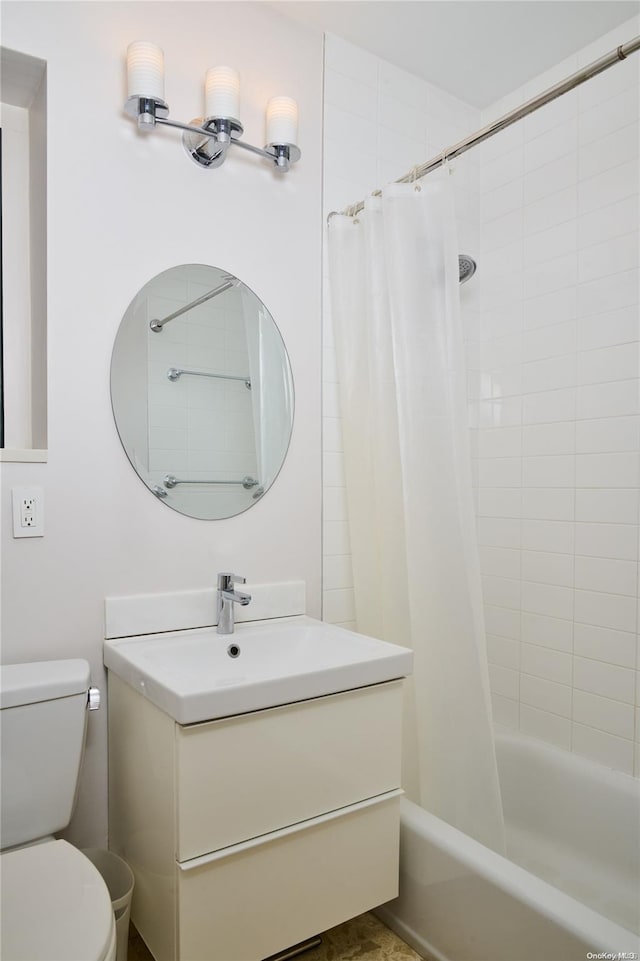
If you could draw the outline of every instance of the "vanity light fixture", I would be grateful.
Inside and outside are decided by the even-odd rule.
[[[285,171],[300,158],[301,152],[295,142],[297,138],[298,110],[296,101],[289,97],[281,96],[272,97],[267,104],[266,119],[266,144],[264,148],[258,148],[241,140],[243,126],[238,118],[240,85],[238,72],[230,66],[216,66],[207,70],[205,84],[205,117],[198,117],[188,124],[168,119],[169,108],[164,99],[164,53],[155,43],[139,40],[129,45],[127,52],[128,96],[125,106],[126,113],[137,121],[139,131],[148,131],[160,124],[183,130],[183,144],[188,154],[197,164],[206,168],[220,166],[224,161],[230,146],[235,145],[269,160],[277,170]]]

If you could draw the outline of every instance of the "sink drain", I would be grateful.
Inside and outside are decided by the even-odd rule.
[[[228,646],[227,651],[228,655],[232,658],[236,658],[240,655],[241,651],[240,647],[237,643],[233,643]]]

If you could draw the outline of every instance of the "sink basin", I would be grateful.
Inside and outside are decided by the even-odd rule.
[[[414,654],[411,650],[362,635],[304,616],[294,616],[266,621],[237,624],[233,635],[222,636],[211,628],[108,640],[104,646],[104,665],[182,725],[239,714],[379,683],[411,674]]]

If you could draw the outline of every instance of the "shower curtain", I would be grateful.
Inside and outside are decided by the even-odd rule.
[[[423,807],[495,850],[504,854],[504,831],[492,729],[481,590],[473,508],[463,345],[459,312],[457,241],[449,177],[444,172],[418,184],[391,184],[356,217],[337,215],[329,220],[329,258],[332,315],[337,350],[357,624],[360,631],[414,648],[414,670],[406,716],[405,787]]]

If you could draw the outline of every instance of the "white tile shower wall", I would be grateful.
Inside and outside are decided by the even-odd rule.
[[[249,360],[242,302],[234,290],[189,311],[163,328],[162,335],[148,337],[149,403],[148,445],[150,482],[163,487],[165,476],[172,474],[195,480],[235,481],[246,476],[257,477],[257,457],[251,395],[244,382],[185,375],[171,381],[167,372],[174,367],[229,376],[249,376]],[[184,486],[174,489],[173,495],[178,508],[201,515],[223,516],[239,513],[251,505],[252,494],[238,483],[221,486]],[[162,289],[146,300],[148,315],[146,320],[167,316],[186,302],[196,300],[211,289],[211,283],[201,266],[193,265],[186,276],[165,278]]]
[[[324,216],[362,199],[372,191],[401,175],[479,126],[479,111],[412,75],[333,35],[325,36],[324,169]],[[323,294],[323,483],[323,615],[325,620],[354,628],[355,616],[337,374],[325,257],[325,278]],[[479,244],[479,166],[468,154],[455,169],[458,228],[461,249],[473,252]],[[466,290],[466,329],[476,331],[479,319],[479,307],[471,285]]]
[[[475,434],[478,522],[494,708],[497,721],[640,777],[640,701],[638,621],[638,560],[640,413],[638,406],[640,327],[638,308],[639,226],[639,58],[630,58],[488,141],[477,153],[481,168],[481,241],[477,281],[481,302],[479,342],[472,347],[481,364],[469,368],[470,415]],[[636,17],[482,114],[486,123],[638,33],[640,25]]]
[[[640,642],[638,638],[639,463],[638,164],[638,58],[630,58],[498,135],[456,162],[460,247],[479,254],[480,268],[473,283],[461,290],[466,333],[479,540],[495,720],[639,777],[640,773]],[[638,33],[640,26],[636,17],[493,106],[482,114],[336,37],[325,38],[325,214],[350,203],[488,121],[499,116]],[[336,371],[328,288],[324,279],[324,618],[353,625],[353,596]]]

